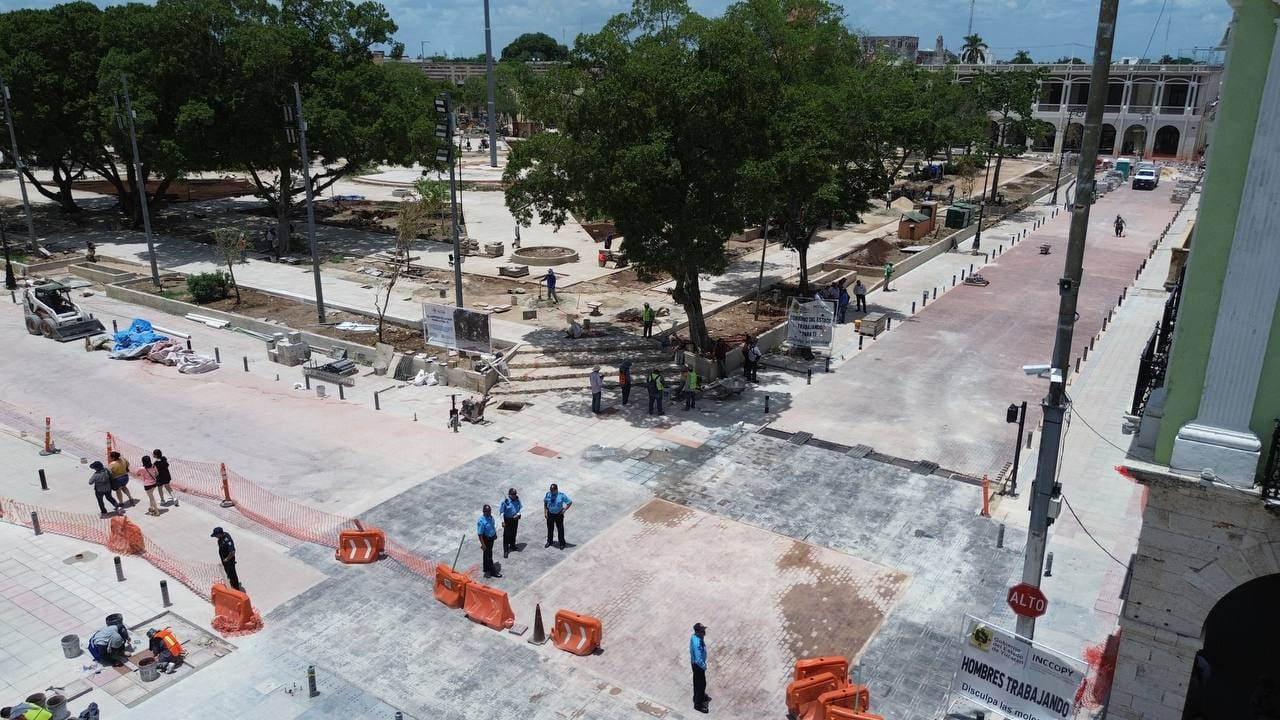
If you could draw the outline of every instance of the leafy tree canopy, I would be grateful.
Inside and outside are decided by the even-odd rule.
[[[560,61],[567,60],[569,56],[569,48],[556,42],[554,38],[545,33],[536,32],[522,34],[516,38],[502,50],[500,58],[502,62],[513,61],[517,62],[536,61]]]

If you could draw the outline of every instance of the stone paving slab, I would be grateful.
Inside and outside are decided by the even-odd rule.
[[[535,602],[541,602],[548,628],[559,608],[598,617],[604,625],[603,653],[574,660],[582,667],[676,707],[689,704],[688,640],[694,621],[709,625],[710,683],[714,712],[718,717],[755,718],[784,705],[784,692],[795,659],[837,654],[856,656],[884,621],[910,581],[906,574],[853,557],[655,498],[619,520],[566,562],[560,564],[512,598],[518,616],[530,617]],[[562,652],[549,645],[547,652]]]

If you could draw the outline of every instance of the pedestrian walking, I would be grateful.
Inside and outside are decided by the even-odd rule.
[[[714,356],[718,373],[717,378],[722,378],[727,377],[727,360],[728,344],[722,339],[717,339],[714,348]]]
[[[847,310],[850,300],[850,295],[845,285],[845,281],[841,280],[838,284],[837,293],[837,306],[838,322],[843,325],[846,321],[846,316]]]
[[[748,334],[744,342],[743,350],[744,362],[744,376],[748,382],[758,382],[758,370],[759,364],[762,354],[758,346],[757,340]]]
[[[620,363],[618,376],[621,393],[622,403],[624,406],[628,404],[632,385],[631,369],[633,362],[627,358]]]
[[[503,577],[496,569],[493,563],[492,553],[497,534],[495,524],[490,505],[485,504],[482,509],[482,513],[477,522],[477,533],[482,550],[484,578]]]
[[[893,263],[889,262],[885,264],[883,272],[884,280],[883,289],[887,292],[891,291],[890,286],[890,282],[894,272]]]
[[[599,414],[601,411],[601,400],[603,385],[603,380],[600,371],[600,365],[595,365],[589,375],[589,385],[591,396],[591,409],[594,414]]]
[[[156,476],[156,484],[157,492],[161,505],[172,505],[177,506],[177,502],[170,485],[172,478],[168,461],[160,449],[154,449],[152,455]],[[167,502],[163,499],[166,493],[170,496]]]
[[[693,679],[693,701],[694,709],[703,713],[709,713],[709,702],[711,698],[706,692],[707,649],[705,638],[706,626],[701,623],[695,623],[693,627],[693,633],[690,639],[690,656]]]
[[[655,402],[656,404],[656,414],[663,415],[663,394],[664,388],[661,373],[656,369],[650,371],[646,377],[646,390],[648,394],[648,412],[650,415],[655,414]]]
[[[553,269],[548,269],[544,279],[547,289],[547,299],[553,301],[558,304],[559,300],[556,290],[557,277]]]
[[[652,328],[655,314],[650,304],[646,302],[642,308],[641,315],[643,329],[642,334],[643,337],[652,337]]]
[[[860,279],[855,282],[854,289],[854,296],[856,304],[855,311],[867,312],[866,297],[867,291],[865,286]]]
[[[105,517],[109,514],[104,504],[104,499],[111,504],[114,514],[124,515],[124,510],[114,498],[111,474],[101,461],[95,461],[89,465],[93,473],[89,480],[88,484],[93,487],[101,515]]]
[[[234,542],[230,534],[226,532],[220,527],[215,527],[211,533],[211,537],[217,538],[217,546],[219,557],[231,588],[239,591],[243,591],[236,569],[236,550]]]
[[[1114,221],[1115,237],[1124,237],[1126,222],[1118,213]]]
[[[522,504],[516,489],[513,487],[508,490],[507,496],[500,505],[499,511],[502,516],[503,538],[503,557],[507,558],[509,551],[518,551],[517,544],[517,537],[518,525],[522,515]]]
[[[156,499],[157,477],[151,457],[144,455],[141,459],[141,467],[134,471],[134,475],[140,480],[149,500],[148,515],[157,516],[161,515]]]
[[[696,409],[696,395],[698,387],[698,376],[695,370],[690,366],[686,366],[683,382],[683,391],[685,402],[685,411]]]
[[[118,452],[112,450],[109,454],[108,468],[112,478],[112,487],[116,495],[117,502],[126,507],[131,507],[137,503],[127,486],[129,478],[129,462]],[[126,495],[129,500],[126,505],[125,501]]]
[[[551,547],[553,539],[553,528],[558,535],[559,546],[561,550],[565,549],[564,530],[564,515],[573,503],[568,495],[559,491],[557,484],[553,483],[544,497],[544,514],[547,526],[547,539],[545,547]]]

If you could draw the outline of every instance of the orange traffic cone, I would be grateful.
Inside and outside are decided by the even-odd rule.
[[[545,644],[547,640],[540,609],[540,604],[535,606],[535,618],[533,635],[528,642],[532,644]]]

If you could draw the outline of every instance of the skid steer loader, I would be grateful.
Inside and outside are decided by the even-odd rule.
[[[30,282],[24,291],[24,310],[26,327],[29,333],[65,342],[106,332],[103,324],[81,308],[71,300],[71,289],[55,281],[46,281],[39,283]]]

